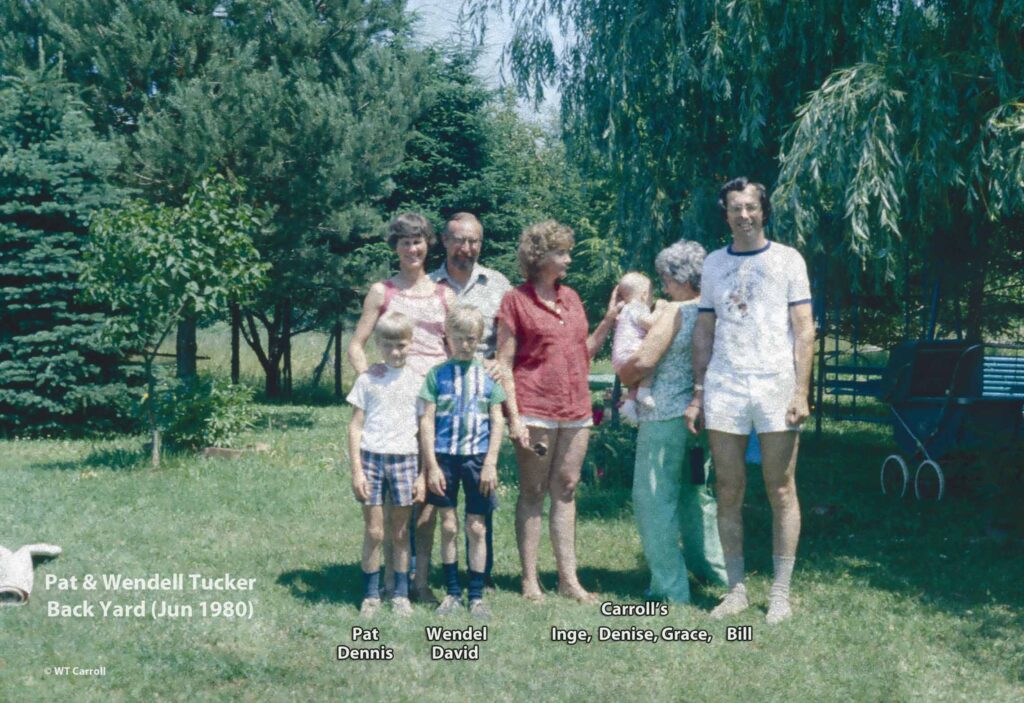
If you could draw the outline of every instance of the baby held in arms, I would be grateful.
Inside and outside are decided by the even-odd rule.
[[[625,304],[617,317],[612,349],[612,364],[616,373],[638,349],[647,332],[651,327],[663,301],[658,301],[652,314],[651,309],[652,285],[648,277],[638,272],[628,272],[623,276],[618,285],[619,297]],[[651,393],[651,377],[647,376],[637,384],[628,387],[627,398],[619,410],[624,420],[634,423],[638,421],[638,404],[650,410],[655,408],[655,400]]]

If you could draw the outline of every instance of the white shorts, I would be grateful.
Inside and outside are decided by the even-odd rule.
[[[772,374],[722,374],[708,370],[704,382],[704,412],[707,429],[738,435],[748,435],[753,429],[757,434],[784,431],[798,431],[800,427],[787,424],[786,414],[796,386],[794,371]]]
[[[579,420],[557,420],[521,415],[520,419],[525,426],[547,429],[575,429],[593,426],[593,422],[592,418],[588,418]]]

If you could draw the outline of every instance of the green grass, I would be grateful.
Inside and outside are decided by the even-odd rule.
[[[342,408],[274,405],[248,441],[269,441],[272,451],[233,462],[188,456],[169,457],[159,471],[147,468],[140,438],[93,441],[33,440],[0,443],[0,534],[9,548],[37,540],[61,544],[65,554],[38,567],[32,602],[26,607],[0,609],[0,701],[268,700],[454,700],[472,695],[483,700],[1020,700],[1024,693],[1024,641],[1020,583],[1024,582],[1024,531],[1018,521],[1020,492],[992,497],[977,486],[962,486],[938,505],[883,500],[877,489],[877,466],[891,446],[881,428],[828,424],[820,442],[806,435],[798,477],[803,507],[803,536],[794,584],[796,616],[782,627],[765,627],[762,614],[770,575],[769,514],[759,479],[752,474],[746,509],[749,581],[756,608],[724,624],[706,617],[719,592],[696,586],[693,606],[676,608],[665,618],[611,618],[552,595],[539,607],[517,597],[518,571],[513,525],[514,469],[507,448],[502,460],[502,507],[496,515],[495,615],[478,662],[431,662],[423,628],[438,621],[422,607],[406,622],[384,611],[373,624],[396,657],[391,662],[338,662],[335,646],[351,643],[351,629],[358,621],[360,517],[341,457],[347,411]],[[580,489],[578,549],[583,583],[615,601],[639,601],[647,580],[627,490]],[[107,574],[148,576],[158,571],[256,578],[255,591],[226,594],[83,591],[63,592],[44,586],[47,573],[62,577]],[[156,599],[194,606],[191,619],[76,619],[47,616],[47,601],[76,604],[83,600],[125,603]],[[706,627],[715,639],[710,643],[597,643],[597,627]],[[200,600],[251,600],[255,615],[246,620],[199,617]],[[589,629],[596,641],[572,646],[550,642],[551,626]],[[45,671],[52,666],[107,667],[104,677],[56,676]],[[725,643],[725,625],[752,624],[755,640],[749,644]],[[554,563],[545,537],[540,569],[547,589],[555,589]]]

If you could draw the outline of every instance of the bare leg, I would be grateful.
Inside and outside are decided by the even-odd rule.
[[[551,496],[551,506],[549,523],[550,535],[559,575],[559,592],[563,595],[585,602],[591,602],[595,597],[586,591],[578,582],[575,543],[576,512],[575,491],[578,484],[590,434],[589,428],[559,429],[553,451],[553,457],[549,475],[549,489]]]
[[[450,564],[458,562],[457,552],[458,530],[458,517],[454,508],[440,508],[439,511],[441,515],[441,535],[442,539],[441,543],[440,554],[443,564]]]
[[[713,620],[741,613],[749,606],[744,580],[743,535],[742,508],[746,482],[745,454],[749,436],[709,430],[709,441],[715,466],[719,532],[723,550],[729,591],[720,603],[709,614]]]
[[[416,572],[414,582],[414,588],[419,593],[424,592],[429,586],[429,580],[433,542],[436,525],[436,507],[428,503],[424,503],[420,505],[415,528],[416,558]]]
[[[762,451],[764,480],[773,516],[773,553],[774,579],[769,594],[769,606],[766,620],[767,624],[777,624],[789,618],[792,613],[789,600],[790,586],[801,524],[801,518],[795,483],[795,471],[799,440],[799,432],[784,431],[759,435]]]
[[[390,593],[394,591],[394,569],[392,547],[392,541],[389,537],[384,539],[383,544],[384,568],[384,576],[382,588],[385,592]],[[389,491],[385,493],[382,515],[383,525],[390,527],[393,504]]]
[[[383,511],[381,506],[371,506],[363,505],[364,525],[364,538],[362,551],[361,566],[364,573],[371,574],[380,570],[381,548],[384,537]]]
[[[391,513],[391,537],[394,571],[405,573],[409,570],[410,553],[409,542],[409,525],[412,507],[406,507],[392,506]]]
[[[470,571],[483,572],[486,566],[486,531],[485,516],[471,513],[466,515],[466,530],[469,546],[468,561]]]
[[[718,504],[718,519],[719,533],[725,557],[743,557],[743,530],[742,507],[746,483],[746,471],[744,458],[748,436],[709,430],[708,435],[716,473],[716,496]]]
[[[795,557],[801,526],[801,518],[795,482],[795,473],[799,442],[799,432],[784,431],[758,435],[761,442],[764,481],[773,516],[773,555],[787,557]]]
[[[516,507],[516,534],[522,572],[522,595],[529,599],[541,599],[543,594],[537,571],[537,556],[540,536],[543,505],[545,496],[548,491],[548,475],[554,452],[549,451],[542,457],[530,450],[517,445],[515,449],[519,473],[519,483],[520,491]],[[556,431],[530,427],[530,447],[540,442],[552,447]]]

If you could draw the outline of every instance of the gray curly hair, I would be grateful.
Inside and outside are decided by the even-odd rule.
[[[666,275],[681,284],[688,283],[694,291],[700,291],[700,283],[706,251],[698,242],[687,240],[681,240],[660,251],[655,260],[655,269],[659,275]]]

